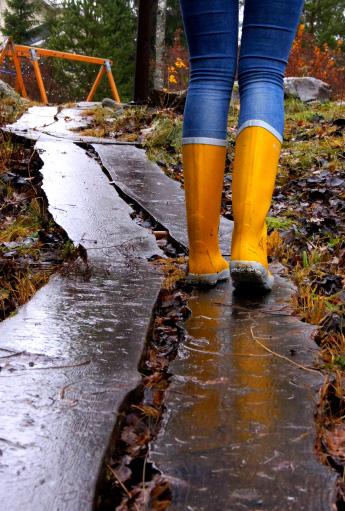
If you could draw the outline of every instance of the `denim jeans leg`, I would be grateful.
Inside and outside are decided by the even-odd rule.
[[[284,97],[283,78],[289,54],[297,28],[303,6],[303,0],[245,0],[245,6],[239,65],[240,112],[239,125],[239,132],[247,126],[262,126],[269,130],[281,141],[284,127]]]
[[[201,143],[217,145],[226,145],[227,116],[237,63],[238,29],[238,0],[180,0],[190,56],[190,80],[184,114],[183,143]]]

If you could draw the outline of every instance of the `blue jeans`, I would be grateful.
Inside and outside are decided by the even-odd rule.
[[[269,130],[281,141],[284,127],[284,99],[283,78],[290,50],[296,31],[303,5],[303,0],[246,0],[245,4],[241,46],[238,60],[238,26],[239,4],[238,0],[180,0],[190,56],[190,82],[185,106],[183,136],[183,143],[201,143],[217,145],[226,145],[227,117],[236,70],[238,75],[240,98],[240,109],[238,132],[249,126],[261,126]]]

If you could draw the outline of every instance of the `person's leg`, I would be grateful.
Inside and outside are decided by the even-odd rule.
[[[188,280],[193,283],[214,283],[229,276],[229,265],[221,256],[218,244],[218,234],[226,150],[227,119],[229,104],[237,63],[238,17],[238,0],[181,0],[181,6],[190,55],[190,81],[184,113],[183,140],[183,162],[189,243],[189,273]]]
[[[233,199],[234,229],[232,242],[231,269],[232,278],[236,287],[247,284],[255,284],[265,289],[271,289],[273,282],[273,278],[268,270],[266,242],[266,226],[265,219],[271,203],[282,139],[284,123],[284,99],[283,78],[291,46],[295,35],[304,0],[246,0],[245,6],[239,65],[240,113],[233,174]]]

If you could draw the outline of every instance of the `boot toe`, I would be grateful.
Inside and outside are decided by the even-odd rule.
[[[188,273],[185,281],[189,284],[199,286],[213,286],[217,284],[217,282],[229,279],[230,277],[230,269],[224,269],[219,272],[207,274],[206,273],[200,274],[192,273]]]
[[[265,291],[269,291],[273,288],[274,279],[273,275],[262,264],[255,261],[243,261],[233,260],[230,265],[230,271],[234,287],[237,289],[252,289]]]

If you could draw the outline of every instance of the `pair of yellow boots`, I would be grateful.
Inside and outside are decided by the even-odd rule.
[[[232,187],[234,226],[232,241],[230,270],[228,262],[221,256],[218,240],[218,234],[226,152],[225,147],[215,145],[189,144],[183,146],[183,157],[189,245],[189,273],[187,279],[190,283],[212,285],[231,276],[235,287],[240,288],[245,287],[270,290],[273,284],[273,277],[268,269],[266,216],[270,207],[276,175],[281,145],[279,140],[269,131],[262,127],[252,126],[246,128],[238,135],[236,143]]]

